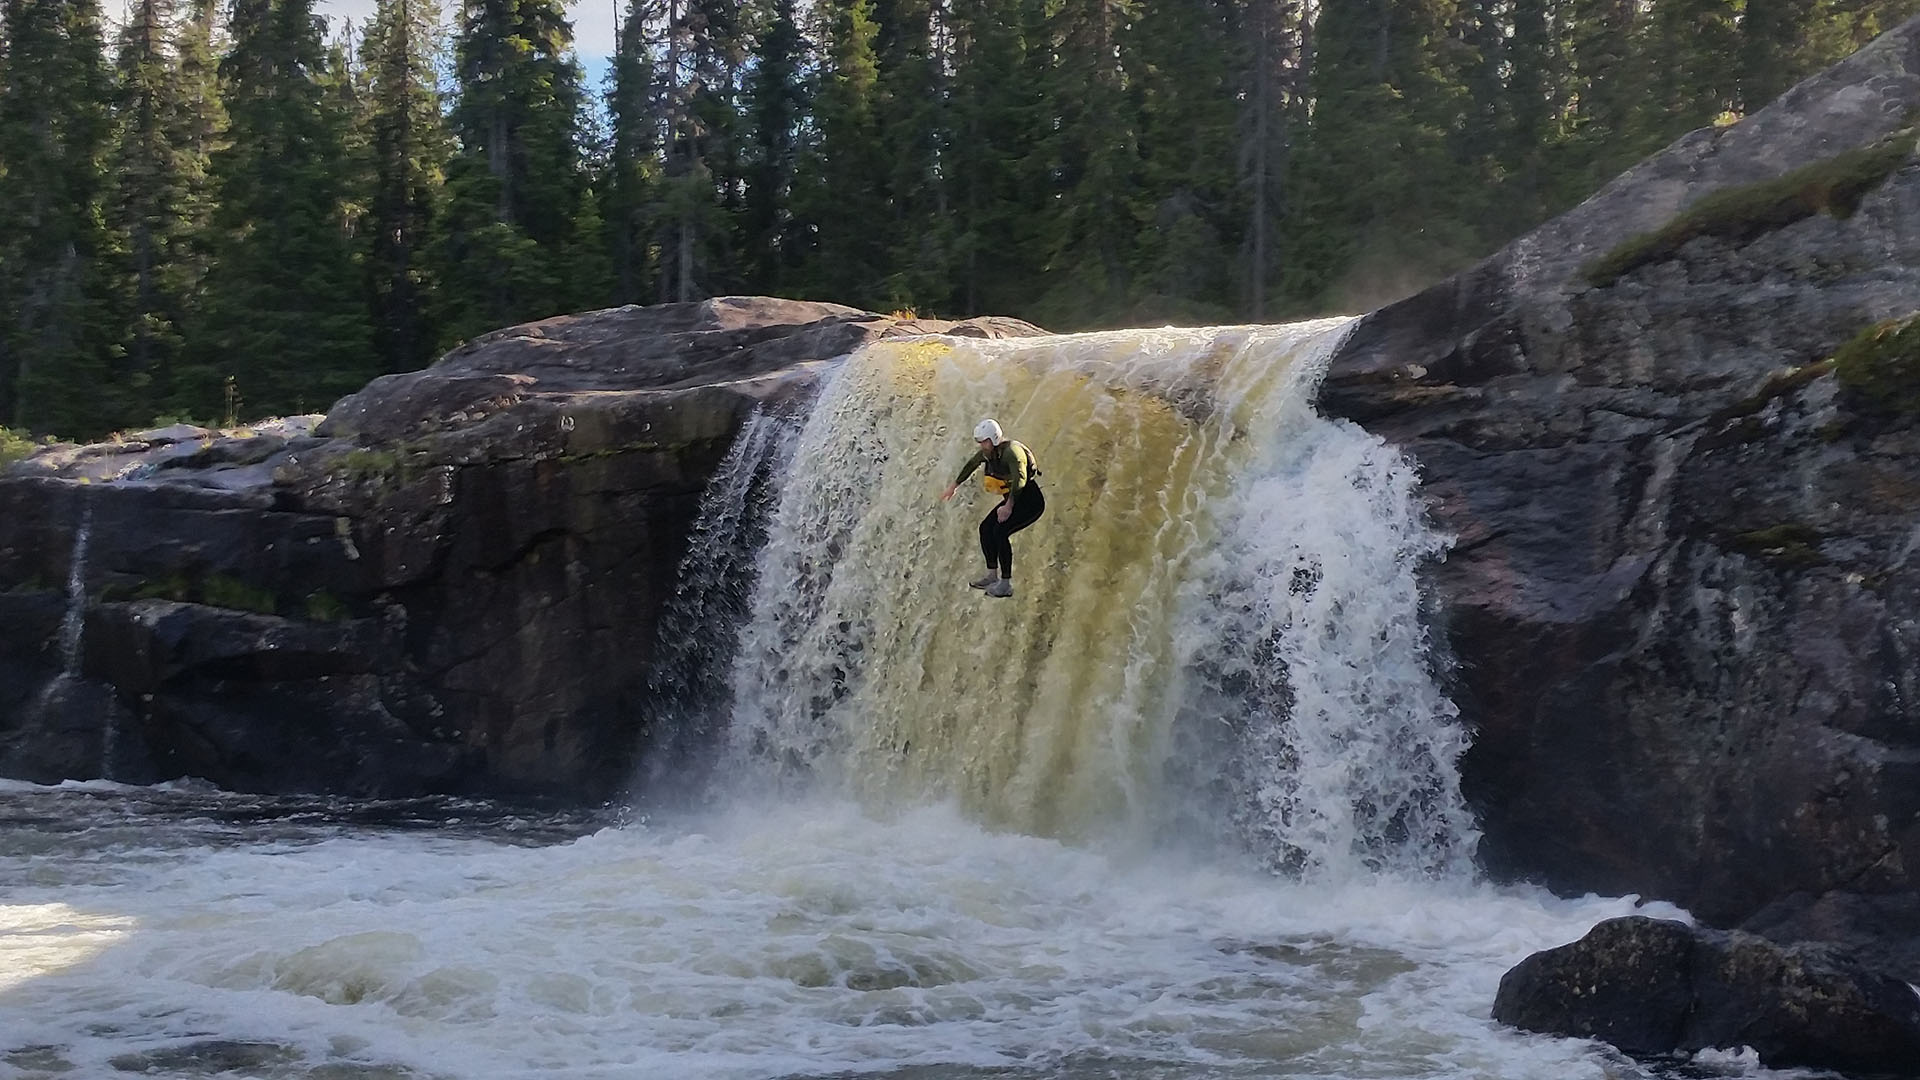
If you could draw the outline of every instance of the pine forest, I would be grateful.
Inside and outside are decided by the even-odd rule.
[[[330,24],[311,0],[131,0],[119,11],[92,0],[0,0],[0,424],[20,435],[84,438],[160,423],[319,411],[376,375],[422,367],[450,345],[497,327],[573,311],[752,292],[933,316],[1012,315],[1061,331],[1132,325],[1251,322],[1366,309],[1441,279],[1579,200],[1642,157],[1691,129],[1734,121],[1920,8],[1908,0],[629,0],[604,79],[588,80],[562,0],[383,0],[365,24]]]

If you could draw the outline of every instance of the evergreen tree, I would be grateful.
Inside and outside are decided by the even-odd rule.
[[[1141,226],[1139,206],[1139,129],[1134,97],[1122,60],[1136,10],[1134,0],[1062,0],[1048,21],[1048,45],[1055,60],[1044,77],[1050,111],[1041,150],[1057,201],[1043,225],[1048,262],[1036,313],[1046,323],[1065,328],[1083,328],[1111,320],[1128,303],[1135,238]]]
[[[1690,130],[1712,122],[1721,114],[1735,111],[1740,104],[1739,73],[1739,21],[1743,0],[1658,0],[1652,5],[1649,18],[1652,35],[1641,43],[1651,74],[1638,111],[1637,142],[1649,152]]]
[[[104,395],[118,425],[150,421],[170,397],[173,368],[183,346],[183,331],[199,280],[194,253],[193,187],[204,173],[204,162],[196,154],[182,73],[170,47],[171,0],[137,0],[121,33],[117,61],[116,139],[112,162],[113,191],[108,204],[108,222],[120,264],[115,276],[122,289],[116,306],[120,324],[116,368]]]
[[[1140,108],[1139,185],[1147,216],[1138,235],[1134,297],[1129,305],[1129,317],[1141,321],[1222,322],[1233,316],[1231,276],[1236,259],[1234,238],[1241,224],[1239,180],[1236,168],[1240,138],[1238,101],[1256,37],[1241,34],[1240,12],[1223,0],[1161,0],[1140,9],[1131,60]],[[1249,148],[1254,153],[1273,151],[1271,131]],[[1273,119],[1283,103],[1269,100],[1260,118]]]
[[[1459,13],[1445,0],[1326,0],[1316,26],[1312,72],[1313,118],[1294,156],[1289,226],[1294,250],[1286,268],[1286,290],[1295,302],[1314,308],[1360,309],[1401,296],[1463,265],[1483,245],[1473,224],[1474,174],[1464,166],[1453,133],[1464,130],[1471,105],[1461,61],[1472,62],[1472,51],[1458,48]]]
[[[1490,248],[1564,208],[1561,186],[1555,168],[1556,149],[1564,140],[1568,91],[1562,35],[1554,23],[1548,0],[1518,0],[1490,7],[1478,0],[1471,0],[1463,10],[1473,36],[1475,61],[1467,79],[1472,105],[1465,128],[1457,142],[1468,182],[1478,187],[1487,198],[1466,200],[1461,208],[1478,223],[1478,246]]]
[[[745,163],[740,118],[740,83],[746,55],[745,25],[740,0],[667,0],[663,77],[665,136],[660,212],[662,261],[659,300],[685,302],[735,289],[740,279],[736,222],[741,213]]]
[[[1636,43],[1645,35],[1640,25],[1640,6],[1633,0],[1573,0],[1567,33],[1569,49],[1563,77],[1566,93],[1573,102],[1568,135],[1558,152],[1569,179],[1568,195],[1579,198],[1645,154],[1646,142],[1635,121],[1652,74]]]
[[[439,338],[431,316],[437,308],[426,257],[445,183],[444,172],[451,148],[436,89],[436,62],[439,52],[439,12],[434,0],[381,0],[362,47],[368,81],[368,118],[372,179],[365,229],[373,347],[378,367],[385,372],[414,370],[430,362]]]
[[[874,51],[876,31],[870,0],[821,0],[815,7],[825,51],[813,118],[819,134],[806,159],[805,180],[795,197],[799,213],[815,239],[804,279],[808,295],[861,307],[883,307],[887,298],[886,281],[890,271],[889,241],[876,224],[887,220],[887,208],[880,180],[886,169],[877,124],[875,97],[878,74]]]
[[[108,366],[111,345],[103,264],[110,240],[103,218],[109,138],[109,84],[99,7],[93,0],[5,0],[0,15],[6,46],[5,78],[0,88],[0,270],[0,415],[16,428],[69,435],[97,435],[114,421],[101,406],[101,389],[111,385]]]
[[[1898,24],[1920,11],[1920,0],[1870,0],[1861,4],[1841,0],[1746,0],[1739,26],[1738,93],[1742,110],[1749,113],[1766,105],[1797,82],[1843,58],[1885,29]]]
[[[1310,26],[1299,7],[1285,0],[1246,0],[1242,23],[1245,43],[1239,155],[1244,212],[1240,254],[1240,309],[1252,319],[1264,319],[1275,272],[1287,255],[1278,225],[1287,213],[1288,176],[1295,132],[1304,125],[1306,97],[1304,83]]]
[[[232,49],[220,64],[230,125],[228,142],[215,153],[213,162],[220,202],[214,216],[215,258],[208,280],[207,355],[211,359],[177,378],[176,407],[189,415],[206,416],[228,412],[227,377],[252,415],[321,410],[374,374],[360,268],[356,265],[347,185],[341,176],[349,120],[333,81],[339,74],[323,42],[324,24],[312,13],[311,0],[236,0],[232,10]]]
[[[210,271],[215,236],[211,218],[219,197],[211,165],[212,156],[226,141],[228,123],[219,83],[219,50],[223,44],[217,27],[221,0],[187,0],[187,11],[175,34],[175,50],[180,98],[180,157],[185,187],[182,207],[184,243],[177,254],[188,302],[183,318],[184,349],[191,351],[200,336],[199,322],[205,305],[205,280]],[[166,403],[173,397],[170,390],[158,398]]]
[[[1045,111],[1042,76],[1051,51],[1046,47],[1041,0],[953,0],[951,13],[952,63],[947,143],[943,161],[952,193],[942,241],[950,266],[946,307],[956,314],[1021,313],[1030,305],[1045,259],[1041,226],[1050,209],[1049,176],[1038,148]]]
[[[574,218],[588,189],[579,138],[580,72],[571,52],[572,29],[558,0],[465,0],[455,54],[457,97],[450,119],[459,145],[448,167],[448,202],[439,269],[445,316],[443,338],[458,340],[513,323],[560,314],[598,298],[577,297],[568,261],[604,238],[581,236]]]
[[[914,308],[947,292],[948,261],[940,243],[948,207],[946,178],[939,167],[943,136],[944,63],[935,41],[935,9],[931,0],[876,0],[874,7],[875,41],[875,130],[885,171],[878,179],[890,214],[872,225],[885,231],[890,239],[889,272],[883,290],[888,309]]]
[[[811,103],[801,76],[807,45],[798,25],[797,0],[769,0],[763,12],[764,26],[758,35],[745,95],[746,124],[750,139],[740,230],[749,291],[775,294],[785,290],[806,243],[796,228],[792,206],[801,130]]]
[[[610,150],[601,188],[602,215],[612,267],[613,299],[620,304],[652,300],[662,273],[660,264],[661,136],[666,127],[666,97],[655,55],[664,38],[665,0],[631,0],[619,31],[616,51],[608,77],[607,110]]]

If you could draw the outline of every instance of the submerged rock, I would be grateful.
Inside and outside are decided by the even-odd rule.
[[[756,298],[726,298],[561,317],[483,335],[423,371],[382,377],[320,416],[271,421],[227,433],[177,425],[94,446],[50,448],[0,474],[0,775],[42,781],[105,776],[134,781],[192,774],[236,790],[272,792],[554,794],[591,801],[610,796],[627,778],[658,614],[671,589],[703,487],[747,415],[810,395],[827,362],[875,339],[933,333],[1000,337],[1040,332],[1014,320],[900,320],[827,304]]]
[[[1438,635],[1453,652],[1453,692],[1475,739],[1463,762],[1463,788],[1483,818],[1482,862],[1497,877],[1540,881],[1566,893],[1641,894],[1675,901],[1711,923],[1737,926],[1788,896],[1914,897],[1920,861],[1920,418],[1861,398],[1825,362],[1864,327],[1920,313],[1920,167],[1912,118],[1920,107],[1920,23],[1909,22],[1736,125],[1692,133],[1612,182],[1590,200],[1452,280],[1363,319],[1331,365],[1321,403],[1405,448],[1418,462],[1438,525],[1458,537],[1450,556],[1430,571]],[[1766,932],[1856,943],[1836,899],[1826,920],[1768,919]],[[1873,959],[1920,982],[1913,950],[1879,949]]]
[[[1674,921],[1630,917],[1603,921],[1578,942],[1531,955],[1502,977],[1491,1015],[1502,1023],[1546,1034],[1599,1039],[1637,1056],[1748,1046],[1770,1067],[1810,1067],[1862,1073],[1920,1075],[1920,994],[1905,983],[1810,947],[1783,947],[1753,935],[1699,929]]]

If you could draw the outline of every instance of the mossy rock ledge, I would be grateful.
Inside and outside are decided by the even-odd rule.
[[[178,424],[93,445],[44,447],[0,473],[0,775],[43,782],[103,775],[134,782],[193,775],[235,790],[396,795],[447,793],[603,801],[628,782],[655,628],[707,481],[752,411],[790,407],[810,398],[829,362],[873,340],[938,332],[994,338],[1040,333],[1018,320],[986,318],[957,323],[887,317],[836,305],[749,297],[582,313],[504,329],[462,345],[425,370],[381,377],[319,416],[277,419],[222,433]],[[69,652],[66,639],[74,565],[80,566],[80,631]]]
[[[1914,117],[1920,114],[1920,23],[1907,22],[1733,126],[1695,131],[1627,171],[1585,202],[1456,277],[1362,318],[1331,362],[1320,405],[1381,435],[1416,461],[1437,526],[1458,538],[1450,557],[1426,569],[1434,639],[1444,647],[1452,692],[1472,735],[1461,782],[1484,827],[1478,857],[1492,877],[1541,883],[1567,894],[1635,895],[1676,903],[1709,925],[1840,947],[1887,974],[1920,984],[1920,409],[1920,330],[1920,164],[1914,160]]]

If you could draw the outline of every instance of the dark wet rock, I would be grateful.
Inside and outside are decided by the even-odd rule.
[[[301,1054],[293,1048],[273,1043],[230,1040],[206,1040],[178,1046],[115,1056],[109,1062],[118,1071],[135,1074],[165,1072],[193,1075],[209,1075],[243,1073],[288,1066],[301,1060]]]
[[[1453,691],[1475,733],[1462,781],[1485,826],[1481,860],[1496,877],[1539,881],[1567,893],[1642,894],[1676,901],[1715,925],[1737,925],[1793,894],[1830,898],[1825,921],[1775,924],[1847,941],[1842,918],[1888,896],[1905,905],[1920,886],[1920,446],[1920,419],[1869,407],[1838,384],[1826,357],[1865,326],[1920,312],[1920,165],[1911,154],[1920,89],[1920,24],[1906,24],[1737,125],[1691,134],[1611,183],[1591,200],[1455,279],[1362,319],[1331,365],[1322,404],[1403,446],[1420,465],[1438,526],[1458,536],[1452,555],[1429,573],[1439,637],[1453,650]],[[1666,225],[1703,200],[1876,144],[1907,150],[1847,216],[1813,211],[1786,224],[1699,236],[1610,280],[1586,272],[1623,241]],[[1920,982],[1913,950],[1877,949],[1870,958]]]
[[[807,398],[830,361],[874,339],[934,333],[997,337],[1039,333],[1016,320],[900,320],[832,305],[747,297],[586,313],[501,330],[466,344],[426,370],[380,378],[320,416],[279,419],[221,433],[179,424],[89,447],[53,447],[6,470],[0,487],[0,775],[43,781],[111,775],[129,781],[192,774],[238,790],[396,795],[459,793],[605,799],[628,777],[657,621],[706,482],[748,414]],[[81,633],[72,657],[60,643],[76,601],[67,585],[79,562]]]
[[[1798,892],[1778,899],[1747,920],[1738,928],[1779,942],[1819,942],[1853,956],[1871,958],[1872,967],[1892,972],[1920,972],[1920,892],[1865,894],[1844,890],[1837,890],[1817,896]]]
[[[1630,917],[1601,922],[1580,941],[1532,955],[1503,976],[1491,1015],[1500,1022],[1536,1032],[1602,1040],[1636,1056],[1750,1046],[1767,1066],[1820,1068],[1859,1073],[1920,1076],[1920,994],[1906,983],[1812,947],[1783,947],[1753,935],[1697,929],[1675,921]]]

